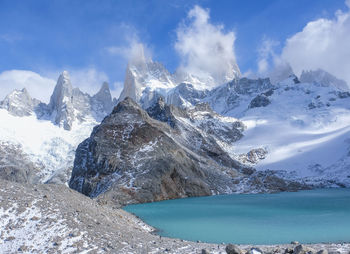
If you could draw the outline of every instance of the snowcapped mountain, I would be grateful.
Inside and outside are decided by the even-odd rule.
[[[138,101],[141,106],[146,109],[160,96],[164,97],[166,103],[186,108],[193,108],[197,103],[205,102],[209,104],[213,110],[223,115],[237,118],[243,121],[247,128],[242,139],[236,143],[225,147],[232,157],[253,166],[262,171],[271,170],[278,171],[283,178],[295,179],[322,186],[350,186],[349,132],[350,120],[350,96],[349,89],[345,82],[322,70],[303,72],[300,79],[292,73],[290,66],[285,66],[279,71],[275,69],[274,76],[275,83],[270,82],[270,78],[260,79],[240,78],[218,86],[212,90],[199,88],[195,85],[186,82],[165,84],[161,87],[151,85],[146,81],[140,85],[145,87]],[[286,76],[283,81],[276,82]],[[125,88],[130,84],[125,83]],[[157,81],[152,81],[153,85]]]
[[[115,204],[139,203],[184,197],[210,195],[237,192],[266,192],[286,190],[296,190],[307,187],[291,181],[285,181],[268,172],[261,173],[231,157],[224,147],[230,147],[243,136],[244,125],[235,118],[221,116],[211,110],[208,104],[199,104],[191,109],[182,109],[172,105],[167,105],[162,98],[145,111],[129,97],[118,104],[110,115],[105,118],[94,130],[89,138],[82,142],[77,149],[72,176],[68,186],[90,197],[96,197]]]
[[[170,74],[162,64],[141,58],[130,62],[127,68],[123,90],[118,101],[122,102],[128,97],[138,103],[153,119],[182,122],[183,133],[198,132],[209,138],[233,160],[245,165],[249,168],[254,167],[263,175],[270,174],[286,179],[318,186],[350,186],[349,126],[350,118],[350,93],[344,82],[321,70],[303,72],[300,79],[293,74],[288,66],[274,74],[276,80],[289,75],[283,81],[272,83],[269,78],[257,79],[240,78],[236,77],[228,83],[219,84],[211,90],[204,81],[185,73]],[[17,178],[21,181],[40,182],[67,182],[72,168],[77,145],[89,136],[94,126],[98,124],[111,112],[116,103],[112,99],[107,82],[93,97],[73,87],[67,72],[63,72],[60,76],[49,103],[45,104],[31,97],[25,89],[12,91],[0,104],[0,149],[13,152],[4,152],[0,157],[0,166],[5,169],[0,176],[8,179]],[[161,110],[155,110],[154,105],[161,105],[163,100],[164,105],[171,105],[187,112],[187,120],[176,114],[166,114]],[[231,124],[228,119],[238,119],[242,124],[240,139],[230,140],[230,129],[225,122]],[[23,158],[21,163],[13,163],[19,158]],[[207,109],[197,111],[199,106]]]
[[[255,147],[260,146],[267,151],[266,158],[258,162],[255,167],[259,170],[271,170],[280,171],[281,175],[315,184],[331,186],[337,185],[342,186],[350,184],[350,145],[349,141],[350,129],[350,92],[341,90],[333,84],[314,81],[310,83],[300,83],[294,76],[273,87],[268,94],[261,94],[256,96],[264,95],[267,103],[258,107],[250,107],[252,102],[248,99],[242,100],[239,106],[228,111],[226,115],[238,117],[247,127],[243,138],[237,142],[236,147],[233,152],[245,154]]]
[[[70,176],[71,169],[73,165],[75,150],[78,144],[83,140],[88,137],[93,127],[99,123],[107,114],[111,112],[114,105],[111,96],[108,84],[104,83],[99,91],[93,97],[87,94],[82,92],[77,88],[73,88],[71,84],[68,72],[64,71],[59,77],[48,105],[30,97],[26,89],[19,90],[15,90],[4,99],[0,104],[0,149],[9,152],[0,154],[0,165],[3,170],[2,177],[6,179],[16,179],[23,182],[57,182],[66,183]]]
[[[31,98],[31,97],[28,92],[24,87],[22,90],[15,90],[6,96],[4,100],[0,102],[0,108],[4,108],[5,109],[11,114],[17,116],[28,116],[34,113],[35,109],[40,103],[40,101],[36,99]]]
[[[198,77],[179,69],[175,73],[171,74],[169,72],[161,63],[155,62],[141,54],[139,57],[130,61],[127,67],[125,76],[124,87],[119,98],[119,102],[128,97],[134,100],[145,108],[149,107],[156,102],[159,96],[165,97],[167,102],[180,106],[186,106],[187,101],[183,101],[181,97],[182,96],[188,97],[192,91],[202,94],[207,92],[211,88],[228,82],[234,79],[238,79],[241,75],[238,67],[235,63],[229,73],[225,73],[220,79],[216,79],[210,76]]]
[[[348,85],[347,84],[344,80],[339,79],[335,77],[329,73],[321,69],[317,69],[319,70],[303,71],[300,77],[300,81],[304,83],[315,83],[320,84],[326,86],[332,86],[341,90],[348,91],[349,89]]]

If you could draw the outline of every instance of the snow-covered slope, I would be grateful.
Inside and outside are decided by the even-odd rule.
[[[155,86],[156,81],[142,83],[143,85],[142,95],[138,101],[145,109],[161,95],[165,98],[166,103],[178,106],[191,108],[202,102],[208,103],[214,110],[220,114],[241,119],[247,127],[243,139],[232,145],[224,144],[225,149],[230,152],[231,156],[248,164],[257,163],[256,168],[263,171],[270,170],[279,171],[284,177],[300,179],[313,183],[330,186],[339,185],[344,185],[350,186],[350,98],[347,86],[345,82],[322,70],[303,72],[299,80],[288,65],[280,70],[275,70],[272,83],[269,78],[261,79],[236,79],[210,90],[206,89],[188,79],[182,82],[176,83],[177,79],[172,79],[172,83],[163,84],[162,88]],[[130,87],[126,81],[125,89]]]
[[[92,128],[100,122],[114,107],[108,84],[104,83],[99,91],[93,96],[82,92],[77,88],[73,88],[70,80],[68,72],[64,71],[60,76],[50,100],[50,104],[45,104],[31,97],[25,88],[21,90],[15,90],[4,99],[0,104],[0,149],[4,151],[13,151],[13,153],[7,153],[6,156],[0,156],[0,166],[4,172],[5,178],[9,178],[20,181],[39,182],[57,182],[66,183],[69,178],[73,163],[76,148],[78,144],[90,135]],[[29,174],[28,168],[23,168],[23,165],[30,165],[31,170],[36,172]],[[19,159],[21,155],[26,163],[20,162]]]
[[[256,166],[257,170],[274,170],[279,171],[287,177],[302,178],[312,182],[325,184],[330,186],[335,183],[350,186],[350,93],[342,91],[331,85],[315,83],[297,83],[291,78],[276,85],[271,95],[267,96],[270,103],[264,107],[249,108],[250,100],[245,100],[237,107],[229,111],[225,115],[239,117],[247,127],[243,138],[236,143],[233,153],[240,154],[248,153],[252,148],[261,147],[268,151],[266,158],[258,162]]]
[[[89,136],[92,129],[97,123],[94,119],[90,119],[81,124],[74,124],[70,131],[65,130],[54,124],[50,121],[40,120],[34,115],[20,117],[11,115],[8,111],[0,108],[0,140],[8,142],[0,145],[5,146],[9,143],[18,146],[21,151],[41,170],[36,173],[40,183],[48,181],[52,178],[56,181],[65,183],[69,177],[70,171],[73,165],[75,150],[78,144],[87,137]],[[7,163],[3,161],[1,167],[5,167]]]

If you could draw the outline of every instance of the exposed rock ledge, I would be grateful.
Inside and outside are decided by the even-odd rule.
[[[0,180],[0,244],[2,253],[85,253],[171,253],[201,253],[204,248],[211,254],[225,253],[226,245],[219,244],[198,243],[156,236],[151,233],[152,229],[134,216],[120,209],[114,209],[108,206],[99,204],[95,201],[65,186],[49,184],[43,185],[24,185],[17,183]],[[327,249],[329,253],[350,253],[350,244],[346,244],[323,244],[305,245],[317,251]],[[294,249],[296,245],[288,244],[286,245],[254,246],[266,253],[284,253],[286,248]],[[253,247],[249,245],[240,245],[239,248],[245,253]]]

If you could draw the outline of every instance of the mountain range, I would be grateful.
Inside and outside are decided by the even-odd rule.
[[[89,196],[121,204],[144,202],[174,198],[240,192],[268,192],[323,187],[350,187],[350,93],[347,84],[323,70],[305,71],[298,78],[289,67],[276,72],[270,77],[253,79],[241,77],[238,67],[218,81],[212,77],[201,78],[179,71],[172,74],[161,64],[143,57],[128,64],[125,76],[124,87],[118,99],[112,99],[108,84],[104,83],[99,91],[92,96],[72,87],[68,73],[64,71],[59,77],[48,105],[31,97],[26,89],[12,91],[0,104],[0,165],[2,169],[0,177],[9,180],[34,183],[63,183]]]

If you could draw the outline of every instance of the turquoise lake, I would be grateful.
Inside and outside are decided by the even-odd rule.
[[[146,222],[159,230],[158,235],[195,241],[199,240],[204,242],[219,243],[254,244],[279,244],[297,241],[304,243],[337,242],[350,242],[350,189],[320,189],[311,191],[287,192],[273,194],[238,194],[193,198],[189,198],[125,206],[125,210],[136,215]]]

